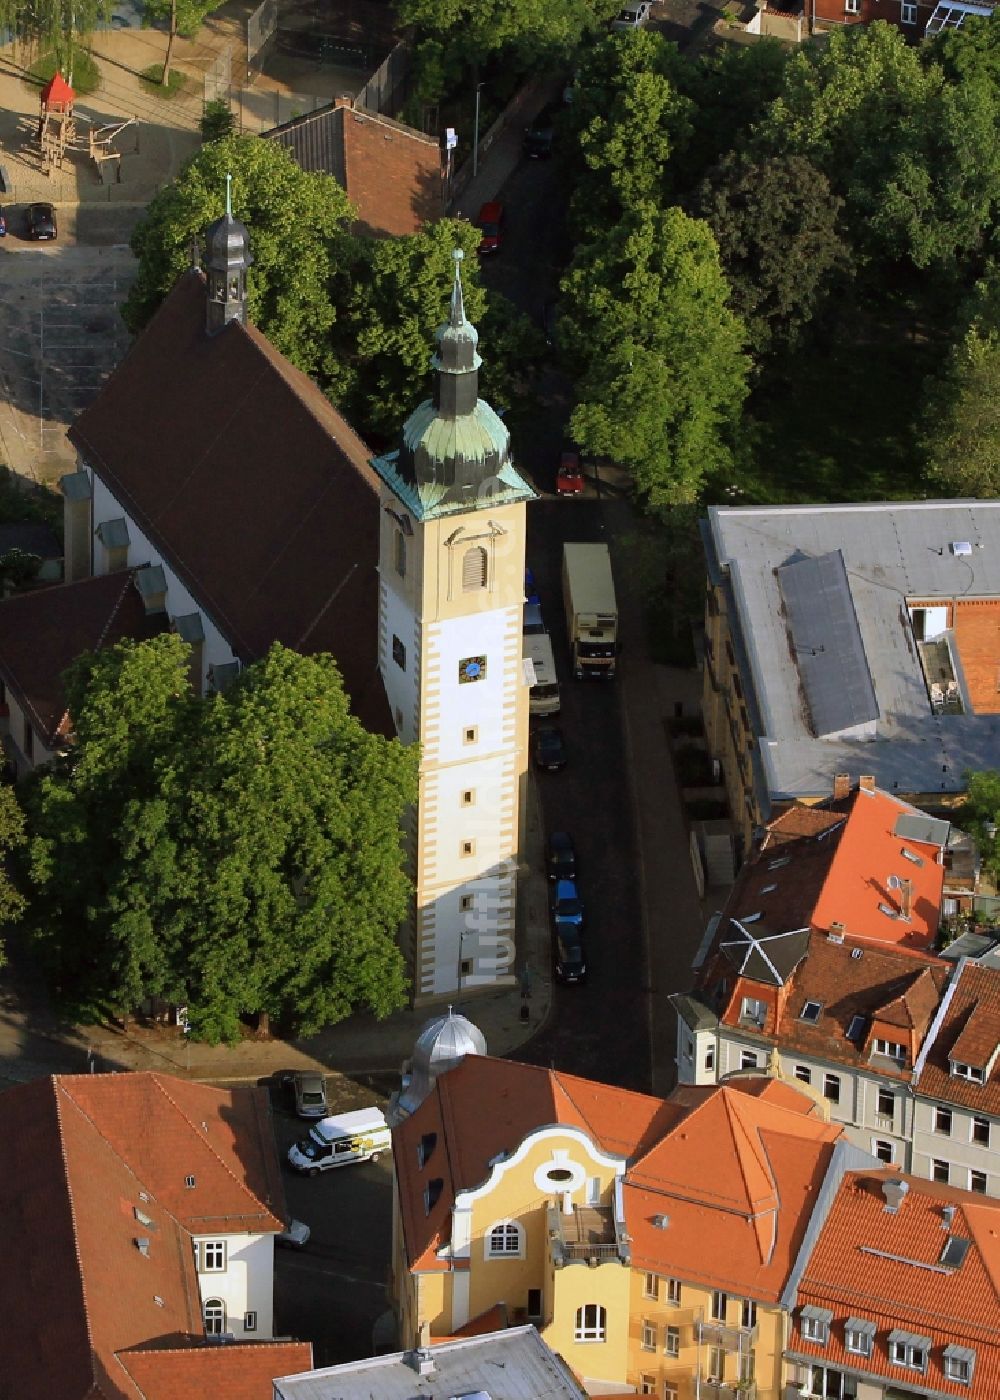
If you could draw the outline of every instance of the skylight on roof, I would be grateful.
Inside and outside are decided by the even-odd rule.
[[[739,922],[745,925],[750,924],[754,922],[759,921],[762,916],[760,911],[758,911],[747,915],[741,916]]]
[[[800,1019],[810,1024],[817,1024],[822,1008],[822,1003],[814,1000],[806,1000],[800,1013]]]
[[[866,1018],[858,1014],[852,1016],[845,1033],[847,1039],[854,1041],[860,1039],[865,1028]]]
[[[956,1269],[960,1267],[966,1256],[970,1246],[970,1241],[962,1236],[950,1235],[946,1241],[940,1257],[940,1263],[950,1268]]]
[[[775,870],[789,864],[791,858],[788,856],[782,856],[768,862],[768,870]]]
[[[895,919],[898,917],[899,910],[883,902],[879,902],[878,907],[879,912],[880,912],[886,916]]]
[[[924,860],[918,855],[904,846],[901,849],[901,856],[918,867],[924,866]]]
[[[766,894],[775,891],[778,887],[776,883],[771,883],[761,888],[761,894]]]

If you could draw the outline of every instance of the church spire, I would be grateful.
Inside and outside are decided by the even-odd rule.
[[[209,335],[214,335],[235,319],[246,324],[247,270],[253,261],[249,248],[249,235],[243,223],[233,217],[231,191],[232,175],[226,174],[226,215],[212,223],[206,232],[208,296],[206,326]]]
[[[438,348],[432,362],[435,372],[435,405],[441,418],[453,418],[474,412],[478,399],[478,371],[482,361],[478,353],[478,332],[466,318],[461,273],[461,265],[464,255],[461,249],[455,249],[453,255],[455,266],[448,321],[437,333]]]

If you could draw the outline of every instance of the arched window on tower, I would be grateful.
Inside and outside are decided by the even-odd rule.
[[[488,579],[488,559],[486,549],[481,546],[473,546],[466,550],[463,557],[462,572],[462,586],[464,592],[475,591],[486,588]]]

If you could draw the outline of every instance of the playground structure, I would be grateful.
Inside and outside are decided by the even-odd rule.
[[[101,183],[107,183],[106,169],[113,169],[116,182],[121,183],[121,156],[138,152],[138,123],[134,116],[102,126],[95,125],[92,118],[75,110],[75,91],[58,71],[41,90],[37,138],[42,172],[50,178],[55,170],[61,170],[66,154],[86,154],[95,165]],[[122,151],[113,144],[128,128],[134,128],[135,143],[131,152]],[[86,125],[86,133],[78,129],[78,123]]]

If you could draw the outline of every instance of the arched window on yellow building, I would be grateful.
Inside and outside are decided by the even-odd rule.
[[[505,1220],[494,1224],[488,1233],[486,1254],[488,1258],[518,1257],[523,1255],[523,1229],[516,1221]]]
[[[607,1316],[605,1306],[597,1304],[586,1304],[577,1310],[574,1337],[577,1342],[602,1342],[606,1340]]]

